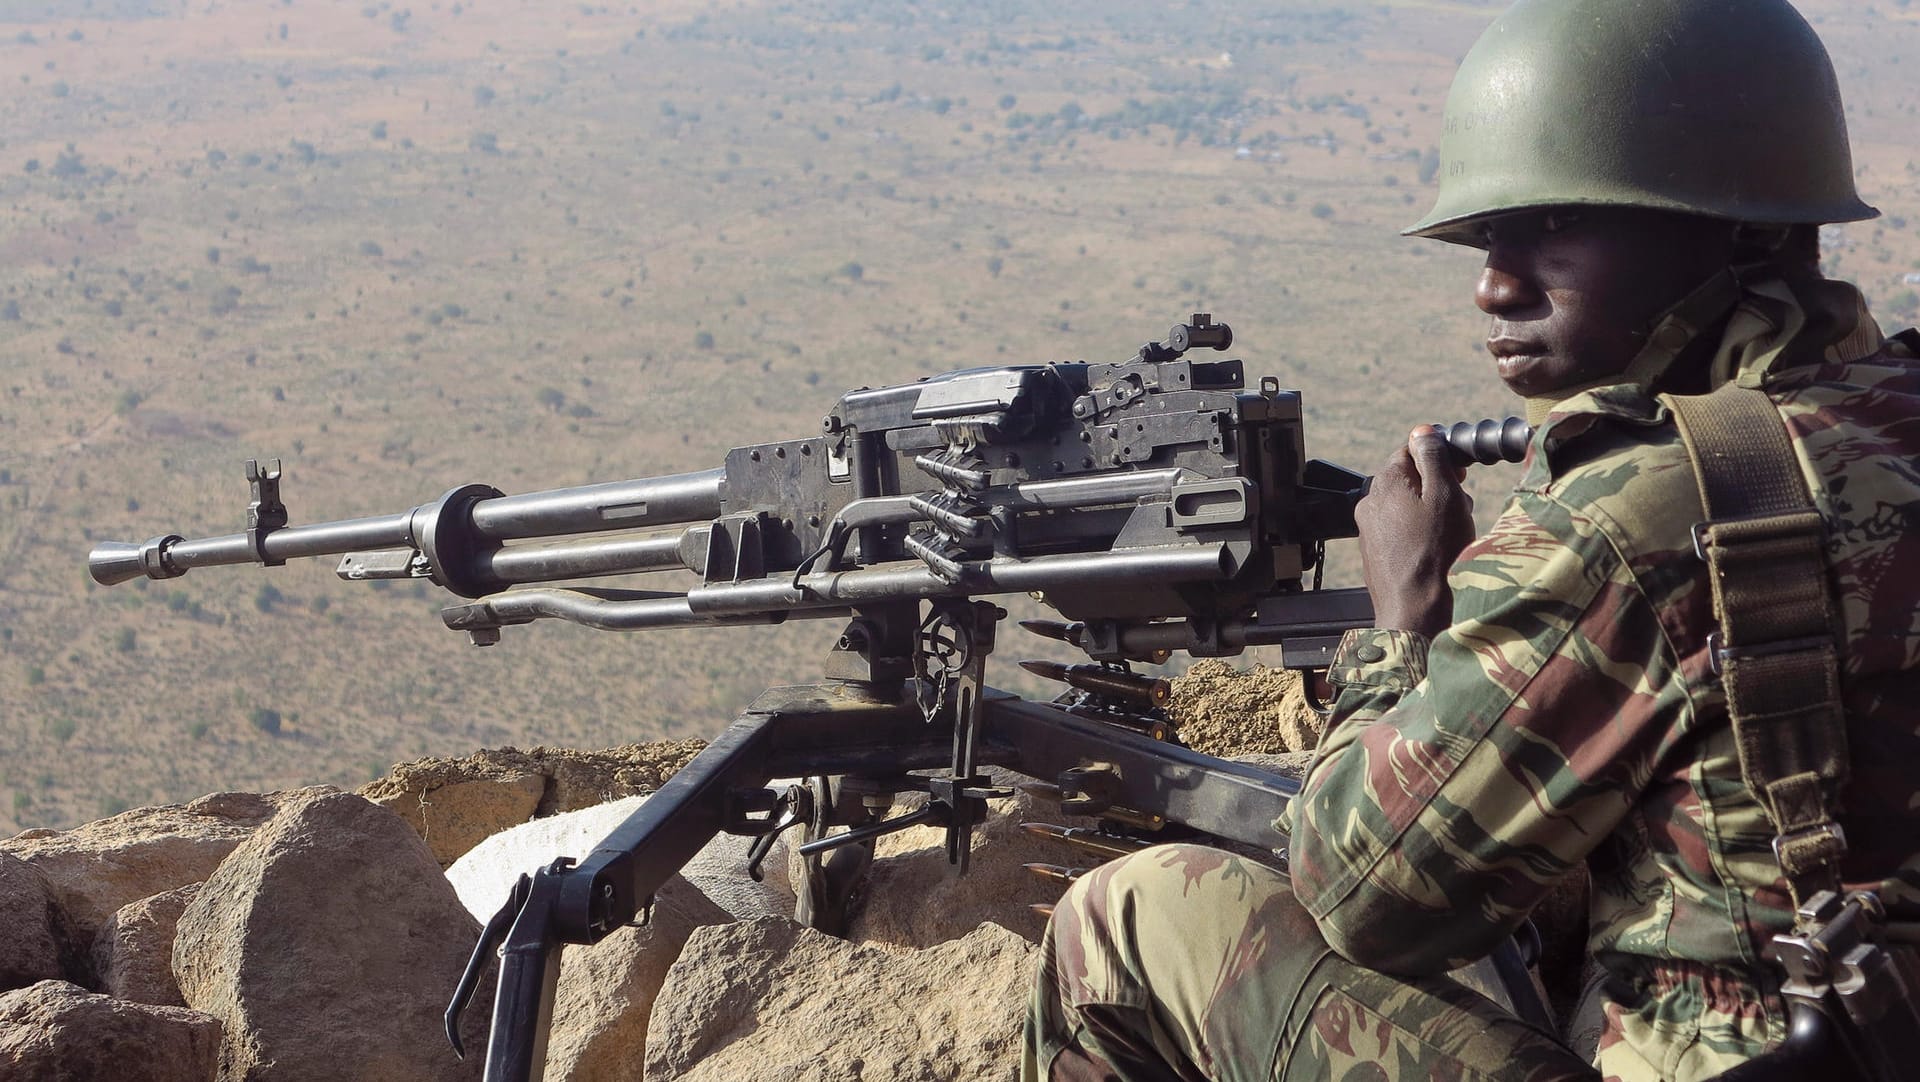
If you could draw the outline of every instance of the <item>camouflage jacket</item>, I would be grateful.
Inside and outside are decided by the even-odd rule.
[[[1556,878],[1586,859],[1594,875],[1590,950],[1607,971],[1599,1066],[1617,1079],[1706,1077],[1785,1036],[1772,967],[1759,952],[1791,923],[1791,902],[1770,851],[1772,828],[1742,780],[1724,699],[1704,644],[1715,625],[1704,565],[1694,554],[1689,530],[1704,514],[1689,461],[1667,409],[1638,387],[1590,390],[1561,404],[1536,435],[1520,483],[1490,531],[1468,548],[1451,572],[1455,623],[1431,644],[1412,632],[1351,632],[1334,659],[1335,724],[1287,817],[1294,888],[1335,947],[1358,963],[1404,974],[1432,973],[1484,954],[1517,926]],[[1764,386],[1781,410],[1829,532],[1829,572],[1846,628],[1842,683],[1854,774],[1839,816],[1852,845],[1844,869],[1849,883],[1879,885],[1898,920],[1920,916],[1920,520],[1920,372],[1911,335],[1886,340],[1851,286],[1812,277],[1747,281],[1713,359],[1716,378]]]

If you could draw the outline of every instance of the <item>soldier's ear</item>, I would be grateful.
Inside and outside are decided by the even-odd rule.
[[[1761,263],[1792,264],[1796,263],[1817,264],[1820,257],[1818,225],[1808,224],[1770,224],[1736,223],[1733,228],[1733,260],[1734,264]]]

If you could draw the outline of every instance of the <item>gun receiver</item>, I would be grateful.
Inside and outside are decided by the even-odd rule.
[[[971,369],[841,396],[813,436],[734,448],[719,469],[510,495],[484,484],[465,484],[406,512],[312,525],[288,526],[279,463],[246,463],[252,496],[244,532],[192,540],[176,534],[94,548],[88,568],[99,583],[171,578],[198,567],[337,555],[342,579],[427,578],[464,600],[442,610],[445,625],[489,646],[507,626],[554,618],[607,630],[778,623],[790,618],[847,617],[820,684],[771,689],[589,855],[552,861],[523,882],[488,927],[448,1011],[449,1034],[496,946],[503,961],[485,1070],[489,1082],[539,1079],[562,944],[592,944],[635,918],[662,884],[717,833],[755,836],[754,869],[779,830],[803,823],[807,880],[797,917],[832,930],[879,834],[922,822],[945,828],[950,861],[964,871],[971,828],[1000,789],[984,771],[996,765],[1054,785],[1081,810],[1149,830],[1170,822],[1260,847],[1285,844],[1270,825],[1296,787],[1271,773],[1185,750],[1161,714],[1165,683],[1130,672],[1129,663],[1277,645],[1288,668],[1325,668],[1342,632],[1373,621],[1364,589],[1319,589],[1325,542],[1351,535],[1366,477],[1306,456],[1300,395],[1265,377],[1249,389],[1239,360],[1192,361],[1190,349],[1228,349],[1232,331],[1201,313],[1121,363],[1074,362]],[[1031,592],[1064,619],[1034,622],[1034,631],[1075,645],[1102,666],[1029,666],[1099,699],[1099,709],[1022,702],[982,683],[1001,610],[977,597]],[[1463,463],[1521,459],[1530,433],[1520,420],[1437,426]],[[693,573],[698,583],[676,591],[620,589],[575,581],[670,570]],[[922,810],[886,820],[893,793],[926,792]],[[809,778],[781,794],[764,788],[773,777]]]

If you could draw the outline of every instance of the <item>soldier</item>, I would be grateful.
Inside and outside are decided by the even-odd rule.
[[[1467,499],[1438,439],[1418,431],[1377,476],[1356,517],[1379,628],[1347,634],[1329,672],[1338,694],[1328,734],[1287,816],[1289,872],[1194,845],[1159,847],[1095,870],[1068,891],[1047,930],[1022,1067],[1025,1079],[1708,1079],[1783,1042],[1782,975],[1762,953],[1813,889],[1871,887],[1910,931],[1920,908],[1920,744],[1911,703],[1920,700],[1920,335],[1883,336],[1854,287],[1819,276],[1817,224],[1874,217],[1857,196],[1835,75],[1818,38],[1785,0],[1523,0],[1493,24],[1464,61],[1447,101],[1439,203],[1410,233],[1485,250],[1474,301],[1492,318],[1487,345],[1502,381],[1526,400],[1537,429],[1520,483],[1488,535],[1474,539]],[[1586,861],[1592,872],[1590,994],[1604,1013],[1596,1048],[1574,1051],[1446,975],[1506,940],[1556,879]],[[1725,515],[1727,483],[1698,480],[1687,439],[1712,443],[1695,405],[1727,386],[1760,389],[1774,447],[1739,440],[1717,459],[1748,475],[1783,475],[1819,513],[1794,518],[1799,555],[1759,575],[1726,570],[1739,524],[1793,515]],[[1798,637],[1755,635],[1745,613],[1769,605],[1798,613]]]

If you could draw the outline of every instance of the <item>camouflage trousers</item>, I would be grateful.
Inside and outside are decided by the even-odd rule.
[[[1225,852],[1193,845],[1169,844],[1103,866],[1076,881],[1056,909],[1043,939],[1041,968],[1026,1024],[1023,1082],[1105,1082],[1335,1080],[1449,1079],[1500,1082],[1599,1078],[1595,1070],[1551,1037],[1450,976],[1405,980],[1354,966],[1331,951],[1280,871]]]

